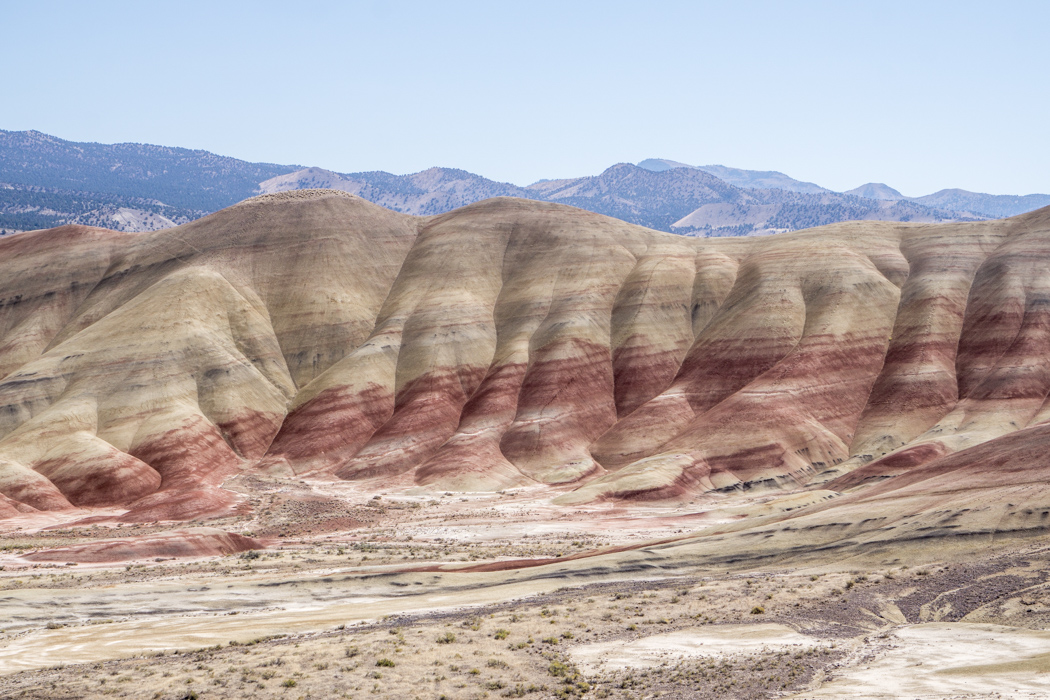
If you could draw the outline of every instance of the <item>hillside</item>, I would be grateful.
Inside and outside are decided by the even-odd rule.
[[[878,494],[948,478],[974,492],[1043,479],[1042,441],[1047,415],[1041,316],[1050,248],[1050,208],[1006,221],[928,225],[858,222],[762,238],[700,239],[668,235],[563,205],[505,198],[488,200],[433,218],[413,218],[330,189],[267,194],[178,228],[137,234],[69,226],[0,240],[0,377],[0,507],[8,514],[105,507],[124,509],[123,520],[185,519],[234,512],[245,504],[219,485],[242,470],[471,491],[534,485],[568,486],[565,504],[610,499],[675,499],[708,493],[806,487],[848,490],[873,482]],[[998,454],[995,444],[1030,455],[989,481],[980,466]]]
[[[204,211],[181,209],[150,199],[22,185],[0,184],[0,235],[12,232],[51,228],[72,222],[124,231],[146,231],[172,227],[201,217],[209,213]]]
[[[911,198],[912,201],[928,206],[970,213],[976,216],[992,218],[1000,218],[1018,215],[1041,207],[1050,206],[1050,194],[1032,194],[1023,196],[1009,195],[994,195],[970,192],[959,189],[946,189],[927,196]]]
[[[956,216],[976,219],[987,218],[1004,218],[1021,214],[1050,205],[1050,195],[1036,194],[1022,196],[1008,195],[995,195],[971,192],[959,189],[945,189],[929,195],[918,197],[906,197],[898,191],[882,183],[868,183],[845,193],[868,199],[899,202],[906,201],[941,210],[955,212]]]
[[[72,223],[132,231],[144,231],[184,223],[256,195],[259,181],[298,169],[293,166],[251,163],[198,150],[130,143],[110,144],[71,142],[35,131],[0,131],[0,232],[41,229]]]
[[[597,176],[560,180],[551,180],[531,185],[529,189],[537,196],[543,199],[594,211],[626,221],[658,230],[669,230],[677,222],[707,203],[721,203],[738,206],[745,210],[758,201],[752,194],[731,185],[705,172],[692,169],[672,169],[656,172],[628,164],[617,164]]]
[[[720,165],[693,166],[666,159],[646,159],[638,163],[639,167],[656,172],[679,168],[701,170],[735,186],[748,189],[780,189],[788,191],[815,194],[830,191],[813,183],[800,181],[778,171],[758,171],[733,168]]]
[[[133,143],[109,144],[70,142],[35,131],[16,132],[0,130],[0,182],[12,184],[158,200],[172,207],[210,212],[233,204],[255,194],[260,181],[295,170],[293,166],[251,163],[203,151]]]

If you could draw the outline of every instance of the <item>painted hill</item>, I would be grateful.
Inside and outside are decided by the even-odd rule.
[[[427,219],[407,216],[333,190],[300,190],[262,196],[175,229],[133,234],[73,226],[5,237],[0,249],[0,515],[105,507],[123,521],[184,520],[224,515],[250,506],[220,485],[242,470],[360,481],[366,489],[412,484],[435,490],[497,490],[520,485],[549,485],[565,504],[607,499],[671,499],[755,489],[897,495],[952,487],[956,496],[1008,487],[1013,506],[1039,505],[1050,480],[1046,446],[1050,368],[1046,318],[1050,253],[1050,208],[1005,221],[929,225],[863,221],[768,237],[703,239],[674,236],[559,204],[498,197]]]

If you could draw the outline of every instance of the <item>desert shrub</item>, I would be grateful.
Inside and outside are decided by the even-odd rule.
[[[570,667],[565,663],[558,661],[553,661],[548,668],[549,675],[556,677],[561,677],[566,675],[570,671]]]

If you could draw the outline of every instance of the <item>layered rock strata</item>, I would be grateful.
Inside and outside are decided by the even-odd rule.
[[[1050,208],[1004,221],[929,225],[860,221],[764,238],[692,239],[661,233],[570,207],[501,197],[428,219],[397,214],[342,192],[300,191],[260,197],[178,228],[135,235],[74,226],[7,237],[0,244],[0,518],[46,510],[117,508],[127,521],[180,520],[229,514],[247,506],[221,482],[245,470],[460,490],[493,490],[535,483],[558,487],[564,504],[612,498],[668,499],[736,489],[859,488],[952,459],[1022,436],[1027,455],[1050,421]]]

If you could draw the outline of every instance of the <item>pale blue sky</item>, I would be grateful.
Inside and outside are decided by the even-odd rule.
[[[995,193],[1050,192],[1050,2],[568,2],[126,2],[35,2],[0,0],[2,74],[0,129],[36,129],[76,141],[135,141],[200,148],[249,160],[315,165],[343,172],[379,169],[403,174],[435,165],[463,168],[493,178],[525,185],[537,179],[595,174],[613,163],[654,157],[755,169],[774,169],[842,191],[874,179],[916,196],[949,186]]]

